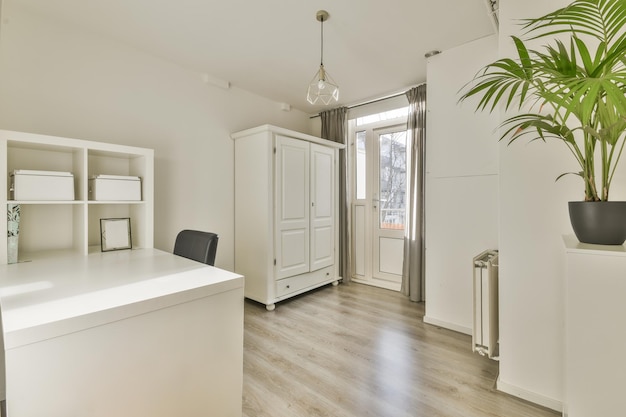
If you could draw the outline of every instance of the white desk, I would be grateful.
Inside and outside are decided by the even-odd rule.
[[[243,337],[243,276],[153,249],[138,250],[96,253],[85,256],[64,252],[47,254],[30,262],[0,266],[0,299],[5,352],[7,413],[9,417],[80,417],[241,416]]]

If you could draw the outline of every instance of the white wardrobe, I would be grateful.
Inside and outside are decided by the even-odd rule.
[[[329,283],[335,284],[339,281],[337,259],[338,234],[336,225],[338,201],[337,168],[338,151],[343,145],[316,137],[269,125],[264,125],[230,135],[235,142],[235,271],[245,276],[245,296],[266,305],[268,310],[273,310],[276,302]]]

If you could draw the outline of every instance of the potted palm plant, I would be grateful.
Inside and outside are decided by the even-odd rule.
[[[499,106],[507,110],[516,106],[516,113],[501,123],[502,138],[512,143],[522,137],[544,141],[556,139],[561,141],[579,165],[579,171],[566,173],[580,176],[584,186],[584,201],[569,202],[570,217],[574,231],[581,242],[604,244],[622,244],[626,239],[626,202],[609,200],[610,187],[624,147],[626,132],[626,17],[626,0],[575,0],[567,6],[541,17],[522,21],[525,40],[512,36],[517,54],[516,58],[503,58],[488,65],[476,75],[461,93],[460,102],[474,96],[478,98],[477,111],[492,111]],[[528,43],[550,38],[549,43],[539,49],[531,49]]]

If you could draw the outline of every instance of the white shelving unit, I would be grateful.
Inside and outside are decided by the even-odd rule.
[[[0,193],[6,210],[7,204],[21,204],[21,214],[19,241],[19,260],[35,260],[39,251],[64,250],[85,254],[100,250],[100,218],[131,217],[132,248],[153,248],[154,151],[150,149],[83,140],[19,132],[0,130],[0,172],[4,172],[5,180],[0,183]],[[17,169],[73,172],[75,200],[70,201],[29,201],[9,200],[8,183],[9,173]],[[141,178],[142,201],[90,201],[88,197],[88,178],[98,174],[137,176]],[[0,239],[0,264],[7,264],[7,239]],[[7,236],[7,222],[0,223],[0,233]]]

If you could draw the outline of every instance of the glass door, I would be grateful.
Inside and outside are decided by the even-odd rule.
[[[372,229],[373,235],[373,278],[399,283],[401,282],[403,255],[403,246],[405,215],[406,177],[406,148],[407,134],[406,127],[393,127],[375,131],[376,143],[374,168],[377,179],[372,199],[373,212],[375,213],[374,222]]]
[[[352,253],[353,281],[360,282],[395,290],[400,289],[402,271],[404,227],[405,222],[407,141],[406,121],[396,119],[351,127],[351,171],[353,178],[352,184],[354,192],[352,210]]]

